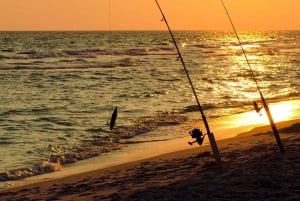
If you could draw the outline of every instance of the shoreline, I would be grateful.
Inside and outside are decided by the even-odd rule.
[[[142,143],[129,144],[123,149],[103,154],[99,156],[78,161],[75,163],[68,164],[61,170],[40,175],[37,175],[18,180],[12,180],[0,182],[0,191],[3,190],[17,187],[35,183],[42,181],[57,179],[88,172],[111,167],[158,156],[179,151],[194,149],[200,148],[198,145],[190,146],[186,142],[193,140],[188,133],[187,126],[189,130],[197,125],[202,124],[201,120],[197,120],[189,125],[185,125],[185,127],[178,130],[187,132],[188,136],[165,141],[158,141]],[[231,140],[240,135],[240,133],[244,133],[256,128],[261,129],[264,127],[271,129],[267,124],[268,123],[263,114],[260,116],[252,111],[214,119],[210,123],[214,133],[218,145],[224,141]],[[287,104],[296,105],[294,108],[296,112],[299,108],[298,104],[300,100],[287,100],[269,105],[273,110],[277,105]],[[175,127],[173,126],[167,126],[155,132],[168,132]],[[205,146],[210,147],[208,141],[207,136],[201,148]],[[293,118],[300,117],[295,111],[294,113],[289,116]],[[291,122],[297,121],[298,119],[288,120]],[[280,122],[275,124],[281,124]],[[139,139],[132,139],[135,140]]]
[[[207,145],[199,147],[199,146],[171,152],[167,152],[157,155],[144,158],[140,158],[141,156],[136,155],[136,160],[124,162],[114,165],[100,168],[94,167],[95,169],[85,172],[71,174],[68,176],[59,176],[50,179],[50,174],[60,173],[59,172],[51,173],[47,175],[40,175],[45,178],[23,181],[18,182],[6,189],[0,189],[0,198],[3,196],[10,196],[16,192],[31,192],[35,189],[40,188],[45,190],[55,186],[60,186],[64,184],[76,185],[75,184],[80,181],[88,181],[100,175],[103,177],[108,174],[124,175],[128,171],[146,166],[151,166],[153,169],[153,175],[157,169],[158,171],[161,164],[168,166],[180,160],[182,164],[186,160],[193,160],[189,162],[199,165],[199,161],[193,159],[205,158],[203,166],[199,171],[204,167],[208,166],[209,169],[214,169],[216,172],[216,167],[212,156],[210,153],[210,146]],[[255,155],[259,155],[257,151],[262,151],[260,155],[265,155],[264,148],[269,152],[271,148],[272,155],[279,157],[285,157],[285,155],[281,155],[276,144],[274,137],[270,134],[271,128],[267,125],[264,126],[256,127],[246,132],[241,133],[234,137],[218,141],[218,145],[220,149],[221,156],[226,169],[230,167],[234,169],[236,168],[229,164],[227,160],[234,160],[236,151],[245,154],[241,157],[247,162],[247,159],[250,154],[243,153],[247,150],[255,149],[256,151]],[[288,121],[280,122],[276,124],[284,140],[284,144],[286,144],[287,139],[292,138],[299,139],[297,135],[300,133],[300,118]],[[287,147],[287,153],[288,154],[291,147]],[[231,150],[230,154],[233,156],[228,156],[228,151]],[[268,143],[265,143],[266,139],[269,139]],[[241,147],[236,147],[238,143]],[[41,194],[39,198],[45,196]],[[263,143],[260,146],[258,142]],[[153,166],[149,164],[155,164]],[[232,170],[226,170],[227,172]],[[27,193],[26,196],[30,196]],[[294,124],[295,128],[292,127]],[[188,168],[186,171],[189,172]]]
[[[4,188],[12,183],[22,183],[22,181],[33,180],[39,180],[51,177],[55,178],[59,177],[68,176],[69,168],[73,166],[78,167],[82,164],[84,164],[84,169],[90,170],[102,168],[118,164],[133,161],[131,160],[123,160],[117,159],[117,162],[109,162],[110,158],[105,156],[118,155],[121,151],[123,154],[123,158],[128,156],[124,152],[128,152],[135,157],[141,158],[145,158],[179,150],[188,149],[187,142],[192,140],[188,132],[195,128],[200,128],[203,123],[199,118],[199,112],[194,112],[186,114],[191,117],[190,121],[185,122],[174,126],[173,124],[161,126],[142,135],[138,135],[127,140],[125,139],[121,140],[119,145],[115,145],[122,150],[117,151],[113,148],[111,152],[107,153],[100,150],[101,154],[92,153],[93,156],[80,156],[78,161],[77,158],[77,153],[69,155],[69,154],[61,156],[64,161],[66,159],[67,163],[60,164],[55,161],[61,158],[56,159],[55,156],[51,161],[46,160],[31,167],[26,167],[18,169],[7,170],[7,172],[2,172],[1,175],[0,189]],[[209,122],[211,130],[214,134],[217,141],[224,139],[233,137],[238,134],[249,130],[254,127],[260,126],[268,123],[265,113],[258,114],[253,111],[248,111],[225,116],[218,117],[209,119]],[[297,99],[282,100],[278,102],[274,102],[270,103],[271,110],[276,112],[275,121],[286,119],[291,119],[300,118],[300,114],[292,111],[300,111],[300,97]],[[152,146],[157,147],[155,155],[152,151],[145,153],[141,153],[137,156],[136,150],[140,151]],[[93,164],[98,162],[97,168],[86,165],[89,162]],[[104,162],[95,159],[99,158],[103,159],[103,155],[105,159],[105,165],[100,165],[98,164]],[[285,115],[277,108],[287,108],[288,110],[284,111]],[[174,148],[166,149],[161,147],[171,146]],[[166,134],[166,140],[163,139],[164,133]],[[208,143],[206,138],[203,145]],[[76,169],[72,172],[80,173]],[[173,133],[177,136],[174,139]],[[160,136],[159,138],[152,136]],[[64,171],[64,169],[68,169],[68,171]],[[185,136],[181,137],[183,133]],[[48,175],[46,176],[39,176],[41,175]],[[180,133],[179,135],[174,133]]]

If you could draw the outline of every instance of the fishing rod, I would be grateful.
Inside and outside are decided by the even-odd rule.
[[[158,7],[163,18],[162,20],[164,21],[168,29],[168,31],[171,37],[177,51],[179,58],[184,69],[185,73],[187,77],[192,90],[194,96],[197,103],[198,108],[201,114],[203,122],[205,126],[212,150],[216,161],[219,166],[222,167],[221,159],[220,156],[218,148],[213,134],[210,130],[209,125],[207,121],[206,117],[204,113],[199,100],[195,89],[191,78],[187,69],[181,53],[174,36],[172,31],[166,18],[157,0],[155,0],[156,3]]]
[[[251,75],[255,83],[262,102],[267,115],[274,135],[279,148],[281,153],[285,153],[285,150],[281,141],[277,128],[275,124],[269,108],[267,103],[258,84],[258,82],[255,76],[250,63],[248,59],[247,55],[244,49],[239,36],[231,18],[223,0],[220,0],[226,13],[232,27],[234,31],[236,37],[240,46],[244,56],[247,64],[251,73]]]

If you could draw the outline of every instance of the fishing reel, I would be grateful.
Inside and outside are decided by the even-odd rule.
[[[194,145],[192,144],[196,142],[201,146],[203,144],[204,138],[206,134],[203,134],[201,130],[197,128],[194,129],[188,133],[192,136],[191,137],[196,139],[196,140],[192,142],[188,142],[189,145]]]

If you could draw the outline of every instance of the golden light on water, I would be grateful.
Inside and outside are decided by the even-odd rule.
[[[274,122],[278,122],[290,120],[299,118],[300,107],[297,103],[297,101],[283,101],[285,102],[281,102],[269,105],[270,111],[273,118]],[[269,120],[263,107],[260,112],[261,113],[256,113],[254,110],[250,112],[243,113],[243,115],[236,119],[235,120],[235,124],[241,125],[254,124],[269,124]]]
[[[270,124],[265,112],[263,108],[259,114],[254,109],[251,111],[237,114],[218,118],[213,121],[211,120],[210,122],[212,126],[216,135],[217,139],[221,139],[225,136],[228,137],[232,137],[239,133],[247,132],[256,127],[262,126]],[[284,101],[276,103],[269,104],[270,110],[275,123],[292,120],[300,119],[300,100],[287,100],[289,101]],[[261,106],[260,102],[259,104],[260,108]]]
[[[270,106],[271,113],[273,118],[275,122],[285,121],[290,119],[293,115],[294,112],[296,112],[296,110],[292,104],[278,104]],[[266,114],[262,114],[265,116],[266,116]]]

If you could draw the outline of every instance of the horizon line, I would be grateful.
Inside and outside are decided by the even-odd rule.
[[[31,30],[27,30],[23,29],[25,30],[0,30],[0,32],[141,32],[145,31],[149,32],[154,31],[152,32],[161,31],[159,32],[164,31],[168,32],[168,30],[164,29],[120,29],[110,30],[100,29],[96,30],[90,29],[81,29],[83,30],[77,29],[79,30],[73,29],[60,29],[54,30],[56,29],[42,30],[35,29]],[[234,30],[228,29],[175,29],[172,31],[198,31],[217,32],[225,32],[232,31]],[[239,30],[239,32],[250,31],[300,31],[300,29],[242,29],[244,30]]]

